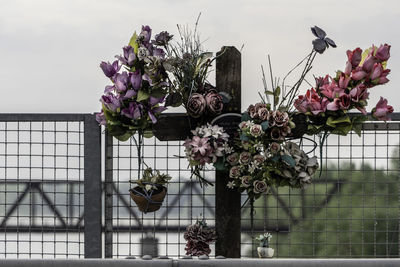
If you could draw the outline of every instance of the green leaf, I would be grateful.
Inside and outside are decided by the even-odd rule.
[[[275,94],[271,91],[266,90],[265,93],[265,94],[269,95],[273,95]]]
[[[284,161],[292,167],[295,167],[296,163],[294,159],[289,155],[282,155],[281,157],[283,161]]]
[[[225,166],[223,157],[218,157],[217,161],[212,165],[216,168],[215,169],[220,171],[225,169]]]
[[[344,123],[352,124],[351,123],[351,121],[348,115],[343,116],[338,118],[334,118],[333,116],[328,117],[327,122],[326,120],[326,125],[330,126],[335,128],[337,124]]]
[[[139,102],[145,100],[147,100],[150,96],[150,95],[142,90],[139,90],[137,98],[138,103]]]
[[[152,131],[151,130],[147,130],[143,132],[143,137],[148,138],[152,138],[154,135]]]
[[[269,126],[268,121],[264,121],[262,124],[261,122],[262,130],[265,131],[267,130]]]
[[[350,124],[345,124],[340,126],[339,126],[335,128],[335,129],[330,132],[333,134],[334,134],[346,136],[352,129],[352,125]]]
[[[247,121],[251,120],[251,118],[247,112],[245,112],[242,114],[241,121]]]
[[[150,95],[155,98],[160,98],[166,95],[165,91],[161,89],[156,89],[152,91],[151,91]]]
[[[130,132],[126,132],[126,133],[122,135],[114,136],[117,140],[124,142],[128,140],[132,135]]]
[[[138,50],[138,46],[137,39],[138,35],[136,33],[136,31],[135,31],[129,42],[129,45],[134,49],[134,53],[137,54]]]
[[[241,134],[240,136],[240,140],[245,141],[249,141],[249,137],[245,134]]]
[[[281,88],[278,86],[275,90],[275,94],[274,95],[278,97],[279,97],[281,92]]]

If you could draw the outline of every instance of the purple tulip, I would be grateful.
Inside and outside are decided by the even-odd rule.
[[[124,53],[123,57],[121,56],[116,56],[122,63],[129,66],[133,66],[134,63],[136,59],[136,55],[135,55],[133,47],[129,45],[124,47],[123,48],[123,53]]]
[[[126,91],[128,86],[129,86],[129,78],[128,73],[124,71],[124,72],[120,73],[122,74],[117,73],[115,77],[115,87],[117,92],[124,92]]]
[[[130,78],[130,79],[133,89],[138,90],[141,88],[142,80],[142,75],[140,71],[141,70],[135,70],[137,71],[133,72]]]
[[[158,104],[163,103],[163,102],[165,98],[165,96],[161,97],[162,98],[157,98],[150,96],[149,98],[149,102],[147,103],[151,106],[149,107],[153,107],[157,105]]]
[[[104,93],[106,94],[112,92],[115,88],[115,86],[113,85],[107,85],[105,88]]]
[[[101,125],[106,125],[106,120],[103,110],[101,110],[101,112],[96,114],[96,121]]]
[[[141,117],[142,116],[142,112],[141,111],[143,107],[142,105],[137,103],[138,102],[130,102],[128,108],[122,109],[121,114],[122,114],[131,119],[135,119],[135,120]]]
[[[119,71],[120,67],[118,64],[118,61],[116,60],[111,64],[108,62],[101,62],[100,67],[105,75],[110,78],[111,78]]]
[[[391,46],[387,44],[383,44],[385,45],[381,45],[377,50],[376,57],[377,58],[382,61],[387,61],[389,59],[390,55],[390,48]]]
[[[149,43],[151,36],[151,32],[152,32],[151,28],[147,25],[146,26],[142,26],[142,30],[139,36],[140,40],[144,43]]]
[[[114,112],[121,106],[121,103],[119,99],[115,96],[111,94],[107,95],[103,95],[100,100],[103,104],[105,106],[109,109]]]

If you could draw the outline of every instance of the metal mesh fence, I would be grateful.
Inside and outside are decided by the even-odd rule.
[[[329,136],[322,150],[322,172],[314,177],[313,184],[303,190],[281,188],[262,198],[255,202],[255,227],[260,230],[242,234],[242,256],[254,256],[256,244],[252,243],[251,236],[267,231],[273,234],[271,245],[275,250],[275,257],[314,257],[334,258],[399,257],[399,236],[400,194],[399,182],[400,176],[399,165],[400,124],[395,122],[390,124],[374,123],[368,123],[364,125],[364,130],[361,138],[353,133],[347,136]],[[250,210],[247,206],[242,213],[242,226],[250,225],[249,216]],[[306,151],[311,151],[312,142],[304,142],[303,146]],[[313,153],[320,157],[319,148]]]
[[[194,223],[197,218],[205,218],[209,226],[214,226],[215,200],[214,187],[209,186],[201,188],[199,184],[190,180],[190,171],[187,160],[180,157],[184,155],[182,143],[178,141],[160,142],[155,138],[145,139],[143,150],[144,161],[148,166],[156,169],[163,173],[167,173],[173,178],[168,186],[168,192],[160,209],[156,212],[144,214],[140,212],[130,197],[128,190],[132,185],[128,181],[137,179],[137,151],[133,141],[123,142],[113,141],[113,178],[114,182],[113,197],[113,236],[112,243],[113,257],[140,256],[145,255],[177,257],[185,255],[185,241],[182,236],[188,225]],[[204,177],[211,181],[215,180],[215,172],[211,170],[203,173]]]
[[[83,121],[31,121],[23,120],[21,121],[0,121],[0,258],[51,258],[82,257],[84,253],[83,243]]]

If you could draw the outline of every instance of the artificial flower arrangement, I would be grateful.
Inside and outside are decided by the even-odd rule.
[[[134,195],[145,198],[147,202],[146,206],[158,206],[153,204],[165,196],[166,188],[160,188],[169,177],[158,173],[153,174],[152,170],[147,169],[142,174],[141,168],[144,163],[142,155],[143,137],[153,137],[152,129],[158,117],[166,108],[163,104],[170,87],[169,79],[166,69],[166,47],[173,36],[164,31],[151,38],[152,31],[149,26],[143,26],[139,36],[135,32],[130,40],[128,45],[123,48],[123,53],[113,63],[103,62],[99,65],[104,73],[110,80],[112,84],[107,86],[100,100],[102,104],[102,111],[95,117],[100,125],[104,125],[107,132],[120,141],[125,141],[132,138],[137,148],[138,158],[138,188],[131,190],[131,197],[135,200]],[[140,210],[147,212],[149,209],[140,208]]]
[[[152,168],[147,167],[144,171],[141,179],[131,181],[129,182],[137,184],[135,187],[129,190],[131,197],[137,205],[140,211],[147,213],[148,212],[153,212],[159,209],[167,192],[167,188],[165,186],[171,178],[168,174],[162,174],[157,170],[153,171]]]
[[[368,119],[365,110],[369,93],[368,89],[374,86],[388,82],[387,76],[390,70],[386,68],[386,62],[389,57],[390,46],[385,44],[378,48],[374,46],[362,54],[359,48],[347,52],[348,60],[345,72],[338,71],[336,78],[332,79],[328,76],[316,79],[317,84],[315,88],[308,90],[306,94],[298,96],[299,89],[307,74],[311,69],[313,60],[318,53],[322,54],[328,47],[336,47],[334,41],[327,37],[323,30],[315,26],[311,32],[318,38],[313,41],[313,49],[295,68],[305,62],[300,79],[286,91],[285,80],[294,69],[290,71],[283,80],[281,85],[272,81],[271,91],[267,87],[264,74],[265,97],[262,96],[262,102],[250,106],[242,116],[242,121],[239,125],[239,137],[233,143],[232,153],[224,155],[230,178],[227,186],[232,189],[237,189],[241,192],[246,192],[251,203],[265,193],[272,187],[288,186],[292,188],[303,188],[312,182],[312,178],[319,166],[317,158],[308,156],[299,145],[305,134],[322,136],[321,148],[325,138],[330,134],[346,135],[351,129],[360,134],[362,122]],[[388,120],[387,114],[393,112],[393,108],[387,105],[387,101],[383,97],[372,111],[372,116],[381,120]],[[352,117],[348,116],[348,111],[356,107],[362,113]],[[294,106],[298,111],[293,110]]]
[[[186,228],[186,232],[184,234],[184,238],[187,242],[185,249],[186,251],[186,255],[195,256],[207,255],[207,256],[211,253],[210,244],[216,241],[216,234],[215,230],[207,225],[206,221],[204,219],[200,220],[197,220],[195,224],[191,225]]]
[[[227,93],[217,92],[216,88],[207,80],[212,64],[216,58],[212,53],[203,49],[197,27],[200,16],[199,14],[193,31],[186,26],[178,26],[178,30],[180,37],[180,42],[176,43],[170,43],[167,48],[168,61],[169,69],[172,74],[171,91],[166,100],[167,105],[177,107],[183,105],[190,117],[198,120],[193,120],[193,128],[209,121],[217,115],[221,114],[224,104],[230,101],[230,97]]]
[[[191,169],[192,176],[195,176],[199,180],[201,187],[203,184],[213,185],[203,177],[200,172],[204,169],[206,164],[213,164],[217,167],[223,165],[223,156],[226,154],[231,152],[231,148],[229,145],[229,135],[225,132],[223,128],[216,125],[212,125],[208,124],[198,127],[192,131],[193,137],[187,139],[184,143],[186,157],[189,161]]]
[[[272,234],[268,233],[263,233],[265,234],[260,234],[259,236],[254,239],[258,241],[259,241],[259,246],[257,247],[257,251],[260,258],[262,258],[273,257],[274,251],[275,250],[269,247],[269,243],[272,237]]]

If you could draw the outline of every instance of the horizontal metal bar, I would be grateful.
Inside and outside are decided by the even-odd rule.
[[[86,114],[82,113],[0,113],[0,121],[83,121]]]

